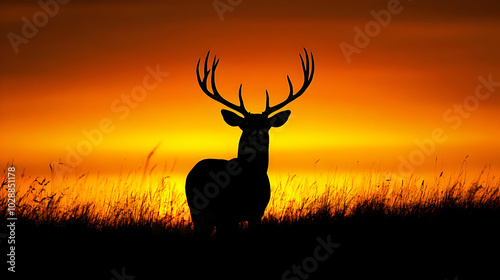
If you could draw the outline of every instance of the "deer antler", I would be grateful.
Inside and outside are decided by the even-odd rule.
[[[290,92],[286,100],[274,106],[270,107],[269,104],[269,95],[266,89],[266,108],[263,114],[268,115],[282,108],[288,104],[302,95],[311,83],[313,78],[315,66],[314,65],[314,59],[311,51],[311,67],[309,64],[309,57],[306,49],[304,47],[306,62],[304,65],[304,61],[301,55],[299,54],[301,60],[304,77],[304,82],[302,87],[297,93],[293,94],[293,86],[291,81],[288,75],[287,76],[288,83],[290,88]]]
[[[207,67],[210,51],[207,54],[204,65],[204,76],[202,80],[200,76],[199,69],[200,59],[198,60],[197,67],[197,76],[198,82],[201,88],[206,95],[216,101],[246,116],[250,113],[245,109],[242,97],[241,88],[242,90],[242,84],[240,85],[239,90],[239,97],[240,105],[238,106],[228,101],[221,96],[217,90],[215,80],[215,71],[219,61],[215,55],[212,65],[211,69],[208,69]],[[212,71],[211,80],[211,85],[213,92],[212,94],[208,88],[207,81],[210,71]]]

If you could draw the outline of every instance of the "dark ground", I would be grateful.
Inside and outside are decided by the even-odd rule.
[[[16,277],[3,279],[160,279],[387,279],[500,279],[500,211],[486,210],[467,211],[443,209],[432,215],[421,217],[389,217],[382,215],[359,215],[348,218],[323,218],[319,216],[291,223],[279,223],[267,222],[256,237],[243,230],[233,241],[197,242],[187,230],[169,230],[159,227],[138,226],[123,228],[110,228],[97,231],[77,221],[63,225],[33,225],[28,221],[18,220],[16,230]],[[330,253],[323,248],[318,238],[341,244]],[[0,244],[3,272],[7,270],[6,257],[7,245],[4,238]],[[308,266],[306,270],[292,272],[292,265]],[[315,251],[320,255],[320,260],[314,259]],[[3,221],[0,228],[6,228]],[[282,276],[289,269],[289,274]]]

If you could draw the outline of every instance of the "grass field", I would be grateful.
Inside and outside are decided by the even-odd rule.
[[[202,277],[268,279],[384,279],[465,279],[469,277],[498,277],[500,273],[494,266],[499,264],[500,181],[486,172],[467,179],[463,169],[453,178],[446,178],[439,172],[432,181],[425,181],[415,176],[403,179],[379,172],[343,175],[336,174],[303,178],[292,175],[272,179],[272,197],[263,220],[263,229],[257,236],[249,235],[242,223],[239,237],[230,244],[217,240],[201,243],[194,239],[182,181],[170,176],[168,172],[152,168],[111,177],[85,174],[55,182],[48,178],[32,178],[17,170],[16,189],[16,267],[19,272],[64,279],[118,279],[116,273],[121,274],[124,266],[127,275],[133,275],[138,279],[171,279],[182,273],[185,279],[198,279]],[[332,252],[325,249],[326,260],[315,258],[315,248],[329,240],[340,245]],[[2,176],[1,205],[8,205],[6,168]],[[7,207],[1,207],[2,224],[7,220]],[[1,243],[2,253],[7,251],[6,243]]]

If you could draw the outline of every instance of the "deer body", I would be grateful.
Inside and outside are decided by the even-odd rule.
[[[251,225],[260,220],[270,199],[270,185],[268,177],[266,173],[253,173],[244,164],[241,160],[233,159],[232,162],[242,163],[241,170],[230,177],[228,185],[220,184],[218,191],[213,191],[213,197],[205,196],[209,201],[200,201],[201,205],[206,206],[198,210],[196,206],[192,206],[201,213],[195,214],[192,209],[192,217],[195,229],[199,233],[205,235],[210,233],[214,226],[216,226],[219,234],[221,230],[232,231],[237,226],[240,221],[249,221]],[[215,170],[217,174],[225,171],[230,161],[213,159],[207,159],[199,162],[192,170],[189,174],[186,181],[186,190],[189,194],[189,189],[207,185],[215,181],[208,173]],[[194,193],[192,189],[190,193]]]
[[[231,233],[241,221],[248,221],[250,229],[258,227],[271,196],[270,182],[267,173],[269,162],[269,130],[273,127],[279,127],[286,123],[291,113],[288,109],[269,117],[269,115],[283,107],[301,95],[311,82],[314,72],[314,60],[312,60],[312,69],[309,68],[309,58],[306,51],[306,66],[301,56],[304,75],[304,84],[297,94],[293,94],[293,87],[289,78],[290,94],[285,101],[273,107],[269,107],[269,96],[266,90],[266,110],[261,114],[252,114],[245,110],[241,93],[241,85],[239,93],[240,105],[238,106],[224,99],[218,92],[215,85],[215,70],[219,62],[214,58],[211,70],[207,69],[209,53],[205,61],[203,80],[200,76],[198,60],[197,73],[198,81],[203,91],[211,98],[242,114],[244,118],[231,111],[225,110],[221,111],[224,121],[229,125],[238,127],[243,131],[238,146],[238,157],[231,160],[206,159],[197,163],[189,173],[186,180],[186,195],[195,231],[199,235],[206,236],[210,234],[215,226],[218,236]],[[212,72],[211,85],[213,93],[208,90],[207,81],[210,71]]]

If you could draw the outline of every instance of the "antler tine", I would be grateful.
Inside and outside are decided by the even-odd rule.
[[[240,85],[239,92],[239,97],[240,105],[238,106],[228,101],[221,96],[216,87],[215,78],[215,71],[218,65],[219,61],[215,55],[213,60],[211,69],[208,69],[208,62],[210,51],[209,51],[205,59],[204,68],[204,75],[202,80],[199,71],[199,66],[201,59],[201,57],[198,61],[197,66],[196,72],[197,70],[197,76],[198,82],[200,87],[207,96],[220,103],[244,115],[250,114],[246,110],[244,106],[242,95],[241,91],[242,85]],[[209,91],[207,81],[211,71],[211,85],[213,93]]]
[[[265,110],[266,112],[269,108],[269,97],[268,90],[266,90],[266,110]]]
[[[213,92],[213,95],[217,97],[221,97],[221,96],[218,91],[216,87],[215,78],[215,71],[218,65],[218,61],[216,58],[216,56],[214,56],[214,60],[213,61],[211,70],[212,70],[211,80],[211,84]]]
[[[239,91],[239,98],[240,106],[244,112],[245,111],[247,114],[248,112],[245,108],[242,96],[241,88],[242,90],[242,84],[240,84]]]
[[[201,79],[199,71],[199,66],[201,58],[198,60],[197,67],[197,79],[200,86],[205,93],[207,92],[205,90],[209,91],[208,90],[206,86],[206,81],[210,72],[210,70],[207,70],[208,66],[207,65],[208,59],[210,52],[210,50],[207,54],[204,65],[204,76],[203,80]]]
[[[292,82],[287,74],[287,80],[290,88],[290,92],[286,100],[274,106],[270,107],[269,104],[269,95],[266,89],[266,108],[264,114],[268,115],[282,108],[296,99],[302,95],[311,83],[314,75],[315,66],[314,63],[314,57],[311,51],[311,65],[309,61],[309,56],[307,51],[304,47],[306,61],[305,64],[303,58],[300,53],[299,56],[301,60],[302,68],[304,76],[304,81],[303,85],[299,91],[294,94]]]

